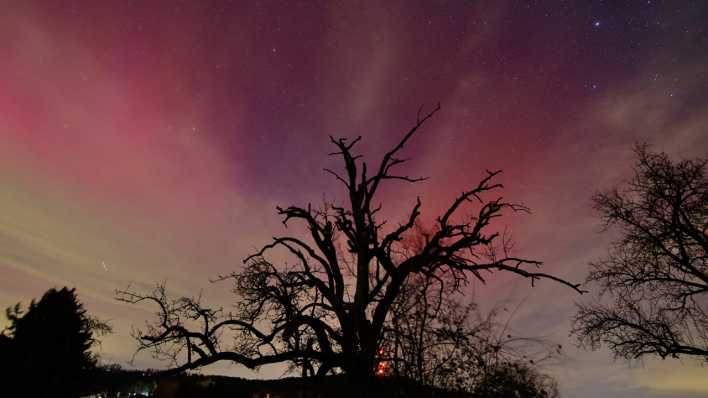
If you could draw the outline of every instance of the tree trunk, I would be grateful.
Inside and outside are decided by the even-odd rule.
[[[353,358],[349,369],[345,369],[349,385],[347,387],[349,397],[356,398],[371,397],[375,379],[374,365],[375,356],[368,353],[361,352]]]

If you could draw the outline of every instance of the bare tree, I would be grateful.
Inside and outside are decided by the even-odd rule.
[[[535,368],[550,359],[562,357],[561,346],[543,339],[518,334],[510,328],[510,322],[516,310],[509,312],[505,306],[498,305],[485,314],[471,301],[463,295],[452,291],[439,282],[444,276],[415,275],[407,281],[391,309],[391,315],[385,329],[377,375],[401,377],[414,380],[418,383],[444,389],[474,393],[490,388],[489,381],[504,374],[508,376],[526,374],[539,375],[534,380],[545,380],[542,384],[525,387],[544,389],[551,379],[537,374]]]
[[[408,279],[417,275],[448,275],[443,283],[456,292],[473,277],[484,282],[484,274],[502,270],[534,281],[544,278],[558,282],[578,291],[580,286],[536,270],[541,262],[511,255],[506,240],[489,226],[505,212],[529,212],[525,206],[504,200],[495,193],[503,187],[495,181],[500,171],[488,171],[479,183],[455,198],[445,212],[436,219],[434,231],[424,237],[418,250],[404,257],[400,257],[401,241],[414,226],[420,214],[422,202],[418,199],[405,220],[397,226],[389,226],[380,219],[381,205],[375,200],[382,186],[393,181],[413,183],[423,180],[394,172],[407,161],[399,154],[424,123],[440,109],[439,105],[427,114],[419,113],[416,123],[373,168],[353,151],[361,136],[353,140],[329,138],[336,149],[331,155],[342,159],[343,171],[327,170],[345,189],[346,195],[342,205],[330,203],[320,208],[292,206],[276,208],[286,226],[297,221],[307,229],[306,238],[291,236],[275,237],[272,242],[244,260],[245,268],[218,279],[234,281],[234,291],[238,298],[234,311],[228,313],[205,308],[195,299],[169,300],[160,289],[153,294],[139,294],[129,289],[118,292],[119,299],[130,302],[153,300],[159,307],[159,321],[137,334],[141,349],[150,349],[157,353],[183,351],[182,362],[176,364],[175,370],[192,369],[223,360],[232,361],[251,368],[274,363],[295,363],[306,374],[324,375],[335,370],[345,372],[354,380],[365,383],[373,377],[386,323],[394,303]],[[297,261],[292,264],[275,264],[265,257],[275,249],[289,253]],[[229,347],[223,346],[219,333],[226,333],[235,343]],[[199,327],[188,327],[186,323],[201,320]]]
[[[612,246],[608,256],[593,264],[587,281],[600,287],[601,301],[590,304],[581,304],[575,318],[573,331],[581,344],[594,349],[605,343],[617,357],[636,359],[646,355],[657,355],[662,358],[686,355],[708,360],[708,260],[706,251],[708,247],[708,181],[706,177],[707,158],[673,162],[663,153],[651,153],[645,145],[637,145],[635,149],[636,161],[633,177],[622,186],[598,194],[593,198],[595,207],[602,215],[607,227],[616,227],[622,233]]]

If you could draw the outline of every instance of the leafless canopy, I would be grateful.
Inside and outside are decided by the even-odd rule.
[[[708,247],[708,182],[706,175],[707,158],[673,162],[663,153],[650,153],[645,145],[639,145],[634,149],[637,159],[633,178],[622,187],[597,194],[594,198],[595,208],[602,214],[607,226],[618,228],[621,232],[619,239],[615,241],[607,257],[593,264],[587,281],[599,286],[604,298],[612,298],[609,302],[580,305],[573,329],[581,344],[595,348],[604,343],[619,357],[634,359],[650,354],[662,357],[695,356],[708,360],[708,261],[706,254]]]
[[[504,236],[491,230],[490,224],[505,212],[528,212],[527,207],[503,200],[497,193],[503,186],[496,181],[500,171],[488,171],[478,184],[459,194],[436,220],[433,232],[424,236],[421,245],[412,253],[401,257],[401,241],[414,227],[420,215],[421,201],[417,199],[406,219],[396,226],[385,225],[379,216],[382,206],[375,201],[384,184],[395,182],[415,183],[421,179],[396,172],[407,160],[399,154],[425,122],[441,109],[439,105],[426,114],[419,114],[415,124],[390,151],[372,168],[354,150],[361,137],[353,140],[330,138],[336,150],[331,155],[341,158],[343,170],[325,170],[344,186],[346,195],[342,205],[330,203],[321,208],[292,206],[276,208],[284,224],[301,223],[307,230],[306,237],[280,236],[244,260],[245,268],[218,279],[233,281],[237,300],[235,310],[229,313],[205,309],[194,299],[171,302],[159,288],[152,294],[140,294],[130,290],[119,291],[119,299],[130,302],[152,300],[159,306],[159,321],[137,335],[142,348],[162,352],[172,343],[185,352],[175,370],[191,369],[222,360],[232,361],[252,368],[266,364],[286,362],[302,369],[304,375],[323,375],[329,372],[343,371],[360,380],[366,380],[374,374],[385,324],[406,280],[414,275],[446,275],[440,281],[457,290],[472,277],[484,282],[485,273],[504,271],[535,281],[543,278],[556,281],[578,291],[579,286],[536,270],[540,262],[510,255]],[[296,261],[290,264],[277,264],[267,259],[275,249],[293,256]],[[218,343],[227,336],[235,342],[228,347]],[[199,320],[201,327],[188,328],[186,323]]]
[[[469,392],[475,396],[518,396],[509,392],[483,395],[479,393],[490,388],[491,379],[508,384],[510,380],[498,380],[502,374],[510,376],[514,369],[533,377],[516,386],[539,394],[521,394],[525,397],[542,396],[540,391],[552,392],[555,388],[554,380],[536,371],[539,365],[562,357],[561,346],[543,338],[522,335],[511,328],[510,322],[517,309],[509,311],[505,305],[498,305],[486,313],[482,312],[471,298],[452,292],[450,288],[441,284],[434,278],[419,273],[408,280],[392,307],[390,319],[385,327],[383,344],[380,352],[381,360],[376,374],[389,375],[414,380],[421,385],[427,385],[449,390]]]

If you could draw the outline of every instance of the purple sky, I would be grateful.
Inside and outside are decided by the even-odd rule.
[[[0,239],[0,307],[28,301],[53,286],[74,285],[90,312],[112,322],[115,332],[101,346],[103,360],[126,363],[135,348],[128,331],[150,317],[151,309],[124,305],[113,300],[113,291],[130,283],[143,288],[165,279],[176,293],[195,293],[203,288],[206,301],[227,306],[231,299],[226,286],[212,286],[207,279],[240,266],[242,258],[283,230],[273,207],[342,197],[331,177],[320,170],[337,166],[327,136],[363,136],[361,150],[371,158],[383,153],[414,122],[418,108],[441,102],[442,109],[407,149],[409,174],[430,176],[430,180],[416,185],[401,185],[384,192],[386,211],[394,218],[406,212],[419,194],[423,202],[423,217],[431,218],[462,190],[476,183],[486,169],[504,169],[505,197],[528,204],[534,214],[504,219],[514,235],[519,254],[544,261],[544,270],[578,282],[585,278],[588,262],[603,255],[611,236],[599,233],[600,224],[589,203],[594,191],[620,182],[631,171],[633,143],[643,141],[675,158],[705,156],[708,143],[708,9],[703,1],[635,1],[622,5],[608,1],[239,2],[215,1],[0,1]],[[567,347],[568,360],[545,370],[557,377],[565,397],[690,397],[708,394],[706,369],[691,361],[646,361],[641,367],[613,361],[606,351],[587,353],[576,349],[567,337],[576,294],[550,282],[531,288],[527,281],[501,276],[473,290],[484,308],[508,300],[515,305],[524,301],[511,326],[529,335],[549,337]],[[264,367],[258,375],[227,364],[210,370],[250,377],[276,377],[283,369]],[[158,366],[148,356],[139,356],[135,366]]]

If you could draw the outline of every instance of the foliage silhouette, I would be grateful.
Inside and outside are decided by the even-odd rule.
[[[500,362],[483,374],[472,395],[475,398],[555,398],[559,397],[558,387],[556,382],[551,377],[542,374],[532,367],[525,363],[517,362]]]
[[[575,319],[573,330],[581,345],[594,349],[605,343],[616,356],[631,360],[648,355],[656,355],[662,358],[688,356],[708,360],[708,234],[708,181],[706,174],[707,158],[672,162],[665,153],[651,153],[646,145],[637,145],[634,150],[636,157],[633,177],[622,186],[599,193],[593,198],[595,207],[602,215],[607,227],[619,228],[621,235],[613,244],[607,257],[591,264],[592,268],[587,281],[600,287],[601,299],[610,296],[611,300],[580,304]]]
[[[24,314],[19,303],[15,306],[7,309],[6,314],[10,324],[0,339],[0,349],[3,353],[3,375],[8,377],[3,388],[23,396],[40,397],[77,397],[81,392],[86,382],[85,378],[95,366],[96,358],[90,351],[91,346],[97,342],[95,335],[107,333],[111,330],[108,325],[88,315],[76,296],[75,290],[64,287],[60,290],[49,289],[38,302],[32,301]]]
[[[303,376],[320,376],[340,372],[346,373],[353,382],[365,387],[374,378],[385,327],[395,301],[408,279],[417,275],[439,275],[442,282],[457,292],[473,278],[485,282],[485,273],[502,272],[514,274],[531,280],[550,279],[580,292],[579,286],[536,270],[541,262],[511,255],[509,239],[489,225],[504,214],[529,211],[524,205],[506,201],[496,193],[503,187],[495,180],[501,171],[488,171],[479,183],[458,195],[443,214],[437,217],[434,232],[425,236],[418,251],[401,257],[402,240],[411,232],[421,213],[421,200],[417,199],[406,219],[396,227],[381,220],[382,205],[376,200],[381,187],[393,182],[415,183],[424,179],[400,174],[395,171],[407,161],[399,154],[422,126],[440,109],[439,105],[427,114],[419,113],[415,124],[373,167],[353,151],[361,136],[353,140],[330,138],[336,150],[329,155],[342,159],[343,172],[326,169],[345,190],[343,204],[325,203],[322,208],[307,206],[276,207],[285,225],[300,223],[307,231],[304,237],[280,236],[244,260],[245,268],[218,279],[232,281],[237,299],[234,311],[204,307],[198,297],[170,298],[163,284],[146,294],[128,288],[117,292],[117,299],[130,303],[153,302],[158,308],[157,321],[136,332],[139,350],[150,350],[157,357],[171,360],[174,372],[197,368],[219,361],[230,361],[252,368],[275,363],[288,363],[301,369]],[[279,253],[291,255],[296,261],[292,264],[276,264],[267,257]]]

